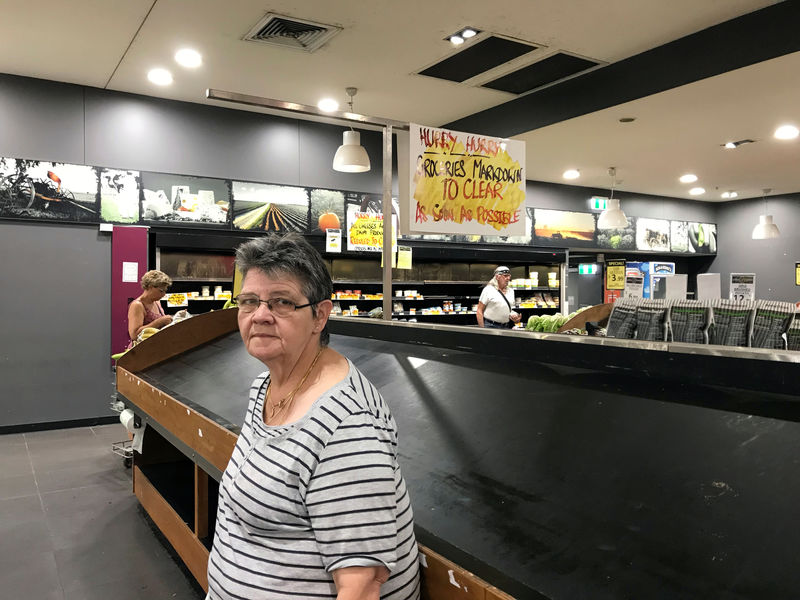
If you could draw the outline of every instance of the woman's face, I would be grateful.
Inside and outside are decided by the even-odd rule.
[[[330,299],[317,304],[317,317],[315,318],[310,307],[299,308],[286,316],[276,316],[263,301],[254,312],[246,313],[239,309],[238,320],[240,332],[245,346],[250,354],[265,363],[285,357],[290,358],[298,355],[314,336],[318,336],[324,326],[331,307]],[[289,300],[297,305],[302,305],[316,299],[305,298],[298,281],[291,277],[282,276],[278,279],[272,279],[260,270],[250,269],[243,282],[241,294],[253,294],[262,300],[271,300],[279,298]]]

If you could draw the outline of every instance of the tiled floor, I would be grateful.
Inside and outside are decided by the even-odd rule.
[[[183,568],[172,558],[146,518],[131,489],[131,470],[124,467],[122,458],[111,453],[111,442],[127,439],[122,425],[101,426],[4,435],[0,436],[0,600],[92,600],[96,599],[133,600],[149,599],[192,600],[204,598],[202,591]]]

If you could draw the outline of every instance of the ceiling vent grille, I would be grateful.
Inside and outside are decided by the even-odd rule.
[[[340,27],[269,13],[254,26],[243,39],[245,40],[291,48],[308,52],[312,52],[318,49],[341,30]]]

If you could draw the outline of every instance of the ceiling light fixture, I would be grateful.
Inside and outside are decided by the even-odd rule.
[[[773,221],[773,216],[765,213],[767,213],[767,201],[766,197],[771,191],[770,187],[763,189],[764,209],[764,214],[759,215],[759,223],[755,225],[751,237],[755,240],[772,239],[780,236],[780,232],[777,225]]]
[[[461,35],[464,39],[468,39],[477,35],[477,31],[471,28],[465,28],[462,33]]]
[[[726,199],[733,199],[737,197],[738,197],[738,193],[734,191],[726,191],[721,194],[721,198]]]
[[[613,199],[616,182],[616,167],[610,167],[607,172],[611,179],[611,193],[607,203],[607,208],[600,214],[597,224],[598,229],[621,229],[628,227],[628,219],[622,210],[618,199]]]
[[[148,80],[153,83],[157,85],[163,86],[171,84],[173,82],[173,78],[171,74],[168,70],[161,68],[154,68],[149,71],[147,75]]]
[[[735,149],[737,146],[735,142],[728,142],[724,144],[724,147],[727,149]]]
[[[466,27],[444,38],[447,41],[456,46],[464,44],[464,42],[477,36],[481,31],[473,27]]]
[[[789,140],[797,138],[800,134],[800,130],[796,127],[792,125],[783,125],[777,128],[774,133],[774,137],[781,140]]]
[[[464,43],[464,38],[459,35],[452,35],[454,36],[450,36],[449,41],[454,45],[460,45]]]
[[[339,103],[335,100],[331,98],[323,98],[318,102],[317,106],[321,111],[326,112],[336,112],[339,108]]]
[[[333,169],[340,172],[357,173],[366,172],[370,170],[370,164],[369,157],[364,147],[360,145],[360,133],[351,128],[349,131],[344,131],[343,136],[343,143],[337,150],[333,159]],[[353,113],[353,98],[356,94],[358,90],[354,87],[347,87],[345,90],[349,98],[349,102],[350,112]]]
[[[701,195],[705,193],[706,190],[702,187],[694,187],[689,190],[689,194],[693,196]]]
[[[174,57],[177,63],[186,68],[196,68],[202,65],[202,57],[196,50],[185,48],[177,51]]]
[[[692,183],[696,182],[698,179],[697,175],[691,174],[684,174],[678,179],[682,183]]]
[[[576,169],[569,169],[565,171],[564,171],[562,175],[564,179],[571,180],[572,180],[576,179],[580,177],[580,171]]]

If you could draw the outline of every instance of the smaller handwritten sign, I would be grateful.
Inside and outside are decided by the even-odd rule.
[[[734,300],[739,302],[755,300],[755,273],[730,273],[729,299]]]
[[[331,253],[340,253],[342,248],[341,245],[341,229],[330,229],[330,228],[326,230],[326,252]]]
[[[348,206],[348,243],[347,250],[352,251],[381,252],[383,248],[383,214],[366,211],[361,211],[355,206]],[[393,217],[392,240],[392,252],[396,252],[396,218]]]

